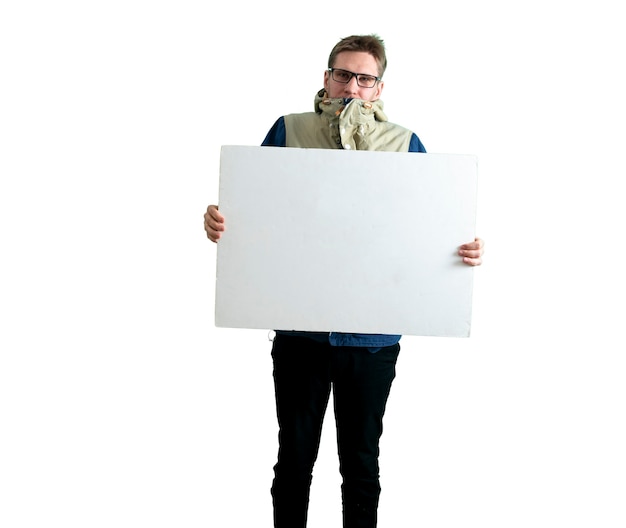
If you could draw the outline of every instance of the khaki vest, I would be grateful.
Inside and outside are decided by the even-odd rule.
[[[342,99],[328,99],[321,90],[315,98],[316,112],[285,115],[286,147],[315,148],[339,148],[357,150],[367,150],[405,152],[408,150],[412,135],[411,131],[389,122],[383,111],[383,101],[369,102],[355,98],[346,105]]]

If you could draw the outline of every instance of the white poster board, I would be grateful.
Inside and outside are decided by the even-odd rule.
[[[470,336],[473,271],[457,254],[458,246],[474,239],[477,175],[477,164],[475,156],[241,146],[223,146],[221,153],[219,207],[226,220],[226,231],[217,245],[215,323],[218,327],[360,333],[377,333],[461,337]]]

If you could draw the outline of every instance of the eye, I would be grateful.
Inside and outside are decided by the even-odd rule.
[[[351,74],[348,72],[344,70],[335,70],[335,78],[339,81],[343,82],[347,82],[351,78]]]
[[[359,83],[366,86],[369,86],[374,84],[376,80],[376,78],[372,76],[362,75],[361,74],[358,78]]]

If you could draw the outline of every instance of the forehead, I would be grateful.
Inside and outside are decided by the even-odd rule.
[[[370,54],[366,52],[356,51],[345,51],[338,54],[333,65],[334,68],[345,69],[357,73],[363,73],[370,74],[374,76],[378,76],[378,65],[375,58]]]

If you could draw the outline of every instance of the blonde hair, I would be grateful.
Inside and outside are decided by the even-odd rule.
[[[339,53],[347,51],[357,51],[366,52],[373,56],[377,63],[379,77],[382,77],[387,67],[387,60],[384,42],[380,37],[375,34],[369,35],[355,35],[343,38],[336,44],[329,55],[328,64],[329,69],[333,67]]]

